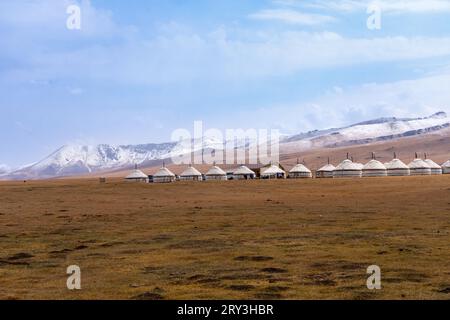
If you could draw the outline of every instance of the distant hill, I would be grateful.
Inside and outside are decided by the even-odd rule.
[[[319,130],[283,137],[280,145],[281,161],[292,163],[298,157],[314,166],[324,163],[328,157],[332,157],[335,163],[349,151],[362,162],[370,158],[370,152],[376,152],[380,157],[388,159],[396,151],[402,156],[411,158],[411,154],[415,152],[426,152],[435,157],[437,162],[450,159],[450,119],[445,112],[439,112],[428,117],[420,118],[381,118],[358,123],[347,127],[324,130]],[[0,166],[0,179],[40,179],[77,176],[88,176],[102,174],[120,174],[138,163],[141,168],[153,168],[159,166],[162,160],[169,159],[175,155],[181,155],[186,152],[179,143],[150,144],[141,145],[115,146],[104,144],[94,146],[72,145],[63,146],[41,161],[12,171]],[[205,138],[203,149],[218,149],[223,148],[223,142]],[[202,146],[201,141],[193,141],[194,151],[201,152]]]

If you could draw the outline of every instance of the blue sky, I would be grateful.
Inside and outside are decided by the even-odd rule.
[[[162,1],[116,0],[19,0],[0,2],[0,163],[15,167],[39,160],[62,145],[70,143],[94,144],[98,143],[127,144],[169,141],[172,131],[178,128],[192,129],[194,120],[203,120],[206,128],[277,128],[286,133],[340,126],[381,116],[425,116],[441,110],[449,112],[450,90],[450,0],[378,0],[382,15],[381,30],[370,30],[366,27],[367,9],[371,1],[324,0],[166,0]],[[67,30],[66,25],[66,9],[71,3],[81,7],[81,30]]]

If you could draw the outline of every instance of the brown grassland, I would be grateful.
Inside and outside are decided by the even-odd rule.
[[[188,183],[180,182],[168,185],[125,183],[118,179],[109,179],[105,185],[95,180],[71,180],[0,183],[0,299],[336,299],[450,299],[450,176],[328,180],[244,181]],[[66,287],[66,267],[73,264],[80,265],[82,274],[82,291],[69,291]],[[369,291],[366,286],[367,267],[373,264],[380,265],[382,272],[382,290]]]

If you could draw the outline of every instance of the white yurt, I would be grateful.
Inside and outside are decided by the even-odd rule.
[[[389,162],[384,164],[387,170],[387,175],[390,176],[410,176],[410,170],[408,166],[398,158],[396,153],[394,153],[394,158],[393,160]]]
[[[380,177],[387,176],[387,170],[384,164],[379,161],[377,161],[374,153],[372,153],[372,159],[368,163],[364,165],[362,169],[362,173],[363,177]]]
[[[149,180],[149,179],[148,175],[147,175],[140,170],[139,171],[136,164],[135,167],[135,168],[132,173],[131,173],[127,176],[125,178],[126,181],[141,182],[148,182]]]
[[[431,169],[429,165],[424,161],[421,159],[417,157],[417,153],[416,156],[416,158],[407,166],[410,168],[410,172],[412,176],[425,175],[431,175]]]
[[[375,159],[371,159],[367,164],[363,166],[362,171],[362,176],[365,177],[380,177],[387,176],[387,170],[384,164],[379,161]]]
[[[284,170],[282,170],[279,166],[275,165],[269,165],[271,166],[265,168],[261,168],[261,179],[284,179],[286,178],[286,174]]]
[[[322,167],[316,171],[316,178],[333,178],[333,173],[336,168],[335,166],[329,163],[328,164]]]
[[[217,166],[214,165],[213,167],[209,169],[207,173],[205,175],[205,180],[227,180],[227,173]]]
[[[175,174],[173,173],[163,165],[163,167],[156,172],[153,176],[153,182],[156,183],[167,183],[174,182],[176,178]]]
[[[434,175],[441,175],[443,172],[442,167],[436,163],[432,160],[427,158],[427,156],[425,153],[425,163],[426,163],[430,166],[431,170],[431,174]]]
[[[233,179],[240,180],[245,180],[254,179],[256,176],[255,172],[249,169],[247,166],[243,165],[233,171]]]
[[[443,174],[450,174],[450,160],[446,162],[442,165]]]
[[[307,168],[304,164],[298,163],[297,164],[297,165],[292,168],[289,172],[289,178],[296,179],[312,178],[312,174],[311,170]]]
[[[333,173],[333,177],[335,178],[339,178],[354,177],[358,178],[362,177],[362,168],[360,164],[356,164],[351,161],[352,160],[346,159],[337,166]]]
[[[181,181],[201,181],[203,180],[202,175],[200,172],[191,165],[187,168],[187,169],[180,174],[179,179]]]

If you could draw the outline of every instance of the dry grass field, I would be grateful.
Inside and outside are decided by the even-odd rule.
[[[71,180],[0,183],[0,299],[308,299],[450,299],[450,176],[434,177],[381,178],[350,180],[269,181],[178,183],[167,185],[128,183],[111,179],[104,185],[95,180]],[[66,267],[73,264],[80,265],[82,274],[82,291],[69,291],[66,287]],[[366,268],[373,264],[380,265],[382,272],[382,290],[370,291],[366,288]]]

